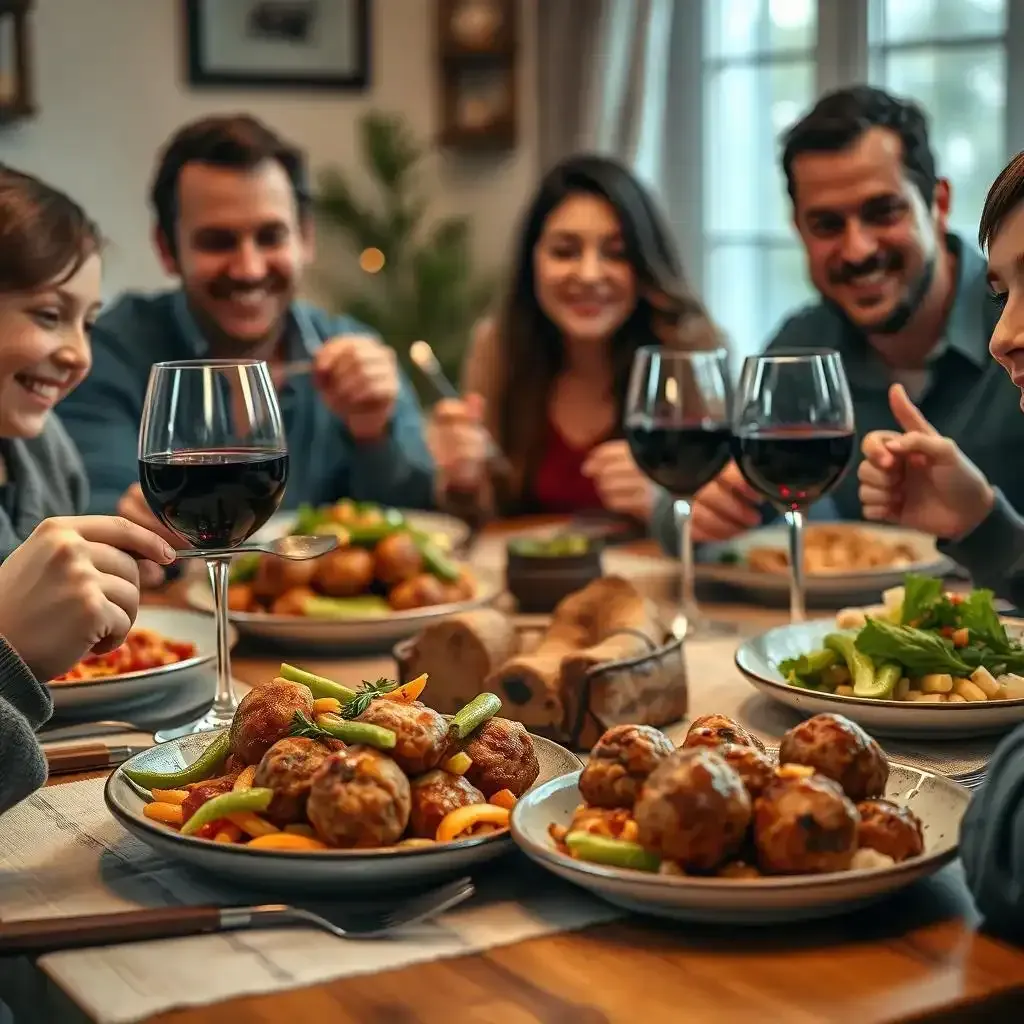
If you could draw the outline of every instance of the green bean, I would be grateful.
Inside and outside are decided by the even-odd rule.
[[[496,694],[485,692],[478,695],[454,715],[451,721],[451,726],[459,739],[464,739],[487,721],[496,715],[501,710],[502,702]]]
[[[248,789],[223,793],[203,803],[191,817],[182,825],[181,834],[190,835],[200,830],[203,826],[234,813],[266,811],[274,795],[274,791],[269,788],[255,787]]]
[[[575,831],[567,834],[564,841],[569,850],[581,860],[610,866],[651,872],[657,871],[660,865],[660,858],[636,843],[583,831]]]
[[[383,750],[392,750],[397,744],[397,735],[393,730],[370,723],[348,720],[334,714],[321,714],[316,717],[314,725],[325,733],[350,745],[360,744]]]
[[[229,753],[229,733],[225,730],[207,747],[195,762],[175,772],[158,772],[134,769],[123,767],[122,771],[133,783],[147,790],[158,789],[174,789],[213,777],[226,759]]]
[[[333,698],[344,704],[352,700],[356,695],[356,691],[339,683],[296,667],[286,663],[282,663],[279,672],[279,676],[288,681],[307,686],[315,699],[324,698]]]

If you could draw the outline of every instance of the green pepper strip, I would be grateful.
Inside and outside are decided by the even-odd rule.
[[[454,715],[451,721],[451,726],[459,739],[464,739],[501,710],[502,702],[497,695],[489,692],[485,692],[478,695]]]
[[[193,835],[205,825],[234,813],[245,812],[258,812],[265,811],[273,798],[274,793],[273,789],[257,787],[244,790],[223,793],[203,803],[181,828],[181,835]]]
[[[460,576],[460,570],[456,564],[444,555],[440,549],[429,536],[418,531],[411,530],[410,534],[423,559],[425,569],[431,574],[445,582],[450,583],[458,582]]]
[[[333,714],[321,714],[316,717],[315,725],[325,732],[347,744],[360,744],[384,750],[394,749],[398,740],[395,731],[374,724],[348,720]]]
[[[356,691],[343,685],[326,678],[301,669],[286,663],[282,663],[279,670],[280,677],[291,682],[307,686],[315,699],[324,698],[334,698],[343,704],[352,700],[356,695]]]
[[[636,843],[581,831],[574,831],[565,836],[565,843],[569,850],[581,860],[617,867],[645,871],[657,871],[660,865],[660,858]]]
[[[121,769],[133,783],[147,790],[158,789],[174,789],[213,777],[226,759],[229,753],[229,733],[225,730],[208,746],[195,762],[179,771],[166,773],[132,769],[126,767]]]

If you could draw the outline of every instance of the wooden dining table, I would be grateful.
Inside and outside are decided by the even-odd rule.
[[[436,960],[384,973],[352,977],[306,988],[165,1013],[151,1019],[160,1024],[221,1024],[231,1020],[258,1024],[305,1019],[341,1024],[528,1024],[600,1024],[617,1021],[785,1024],[984,1021],[989,1024],[1024,1020],[1024,949],[987,934],[972,903],[958,862],[933,877],[864,910],[826,921],[743,928],[674,922],[636,916],[574,932],[556,934],[453,959]],[[391,658],[313,659],[301,661],[309,670],[343,680],[394,673]],[[248,647],[243,640],[233,657],[234,676],[253,685],[275,675],[281,657]],[[707,603],[708,615],[750,627],[784,622],[784,612],[732,602]],[[159,603],[180,603],[180,584],[147,599]],[[65,776],[51,781],[57,785],[77,776]],[[653,553],[643,542],[635,551]]]

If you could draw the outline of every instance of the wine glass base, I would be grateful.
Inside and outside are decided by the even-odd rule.
[[[230,727],[232,719],[230,713],[226,716],[211,709],[204,715],[195,721],[182,725],[159,730],[154,733],[154,738],[158,744],[178,739],[193,734],[219,731]]]
[[[682,636],[689,640],[704,640],[735,636],[739,631],[739,625],[733,622],[711,619],[698,612],[692,611],[688,614],[679,612],[672,621],[671,630],[674,636],[678,637]]]

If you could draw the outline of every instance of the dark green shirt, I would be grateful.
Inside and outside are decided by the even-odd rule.
[[[138,434],[150,368],[157,361],[203,358],[207,348],[180,290],[153,295],[126,294],[102,314],[92,335],[93,367],[89,377],[59,405],[60,418],[79,449],[90,481],[90,513],[114,513],[119,498],[138,477],[137,454]],[[291,377],[277,392],[292,462],[282,508],[292,508],[301,503],[322,504],[344,497],[412,508],[427,508],[433,504],[433,464],[425,445],[421,412],[416,396],[404,375],[387,437],[372,443],[358,443],[320,399],[309,374]],[[292,305],[286,337],[289,360],[308,360],[323,342],[340,334],[374,335],[367,327],[348,317],[333,316],[298,301]]]

